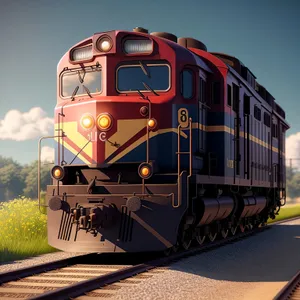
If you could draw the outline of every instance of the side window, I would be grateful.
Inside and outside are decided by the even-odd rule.
[[[192,71],[185,69],[187,70],[183,70],[181,78],[181,92],[183,96],[186,99],[191,99],[194,93],[194,88],[193,75]]]
[[[250,97],[248,95],[244,94],[244,114],[246,115],[250,115]]]
[[[272,129],[272,137],[277,138],[278,138],[278,126],[273,120]]]
[[[232,105],[232,89],[231,85],[227,84],[227,105],[230,106]]]
[[[256,120],[261,121],[261,111],[255,104],[254,109],[254,115],[255,119],[258,119]]]
[[[271,123],[271,119],[270,115],[266,112],[264,112],[264,124],[268,127],[270,127]]]
[[[233,110],[236,112],[238,112],[239,106],[239,100],[240,102],[239,95],[240,87],[237,85],[233,83]]]

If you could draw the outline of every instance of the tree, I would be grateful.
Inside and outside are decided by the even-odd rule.
[[[298,172],[294,172],[292,176],[289,179],[287,175],[287,181],[286,183],[287,187],[287,191],[288,197],[292,198],[296,198],[300,196],[300,173]]]
[[[27,165],[23,168],[22,173],[24,180],[25,186],[23,190],[24,195],[27,197],[33,198],[37,198],[38,194],[38,185],[37,187],[38,181],[38,163],[39,162],[35,161],[28,165]],[[51,165],[46,165],[42,164],[41,167],[41,190],[46,190],[46,186],[50,184],[51,184],[51,177],[50,173]]]
[[[0,199],[7,201],[13,198],[17,197],[23,193],[23,190],[25,186],[21,173],[22,169],[22,166],[10,158],[4,158],[0,155]]]

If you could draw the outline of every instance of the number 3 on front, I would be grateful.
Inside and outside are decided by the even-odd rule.
[[[184,128],[188,127],[189,123],[189,121],[188,110],[185,108],[180,108],[178,111],[178,123],[182,126],[180,127]]]

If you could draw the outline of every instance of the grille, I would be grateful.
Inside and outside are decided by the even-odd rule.
[[[73,222],[73,215],[64,211],[63,212],[62,214],[60,226],[58,234],[58,239],[69,241],[71,235]]]
[[[129,242],[132,240],[132,236],[133,220],[131,217],[131,212],[129,211],[128,210],[126,206],[122,206],[121,217],[120,227],[119,232],[119,240],[123,242]]]

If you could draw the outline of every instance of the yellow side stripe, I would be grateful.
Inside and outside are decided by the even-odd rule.
[[[206,126],[202,124],[196,123],[192,123],[192,128],[195,129],[199,129],[208,132],[226,132],[231,134],[234,135],[234,129],[224,125],[216,125]],[[249,135],[250,140],[268,149],[271,149],[271,145],[250,134]],[[278,152],[278,148],[272,146],[272,151],[279,153]],[[240,131],[240,137],[245,137],[245,133],[242,131]],[[280,153],[283,155],[285,155],[284,151]],[[183,129],[186,130],[188,130],[188,128]]]

